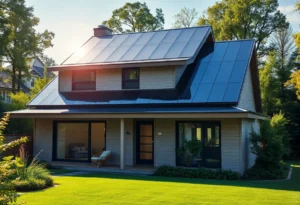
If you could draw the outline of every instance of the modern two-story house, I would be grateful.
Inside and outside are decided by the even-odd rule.
[[[250,151],[249,134],[252,129],[259,132],[259,121],[265,118],[261,113],[261,102],[255,46],[255,40],[247,40],[215,42],[212,28],[208,26],[147,32],[122,34],[113,34],[109,28],[101,26],[94,28],[94,35],[87,42],[60,65],[49,68],[49,71],[55,71],[59,73],[28,105],[28,109],[11,112],[11,117],[34,118],[34,155],[43,150],[39,157],[50,162],[57,161],[90,162],[92,155],[98,155],[105,149],[113,152],[108,164],[117,165],[122,169],[141,164],[148,164],[155,167],[162,165],[184,166],[184,160],[176,154],[176,149],[180,147],[185,140],[197,139],[201,146],[201,154],[193,160],[192,165],[236,171],[242,173],[254,163],[255,157]]]

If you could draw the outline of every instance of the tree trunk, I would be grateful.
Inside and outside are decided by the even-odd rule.
[[[15,87],[16,89],[16,68],[13,62],[12,64],[12,75],[11,73],[12,81],[12,92],[15,93],[16,91]]]
[[[18,93],[19,92],[21,88],[22,75],[22,71],[19,69],[17,83],[18,83],[17,86],[18,84],[17,88]]]

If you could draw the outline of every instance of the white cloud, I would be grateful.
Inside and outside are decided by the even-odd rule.
[[[278,9],[279,10],[284,14],[286,15],[287,19],[290,23],[294,23],[299,22],[300,16],[299,12],[295,10],[297,9],[296,8],[295,5],[288,5],[284,6],[279,6]]]

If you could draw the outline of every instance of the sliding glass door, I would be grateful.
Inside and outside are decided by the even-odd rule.
[[[187,122],[177,122],[176,130],[177,134],[176,143],[177,149],[183,146],[185,141],[189,141],[196,138],[198,142],[201,149],[198,155],[192,158],[191,166],[203,167],[214,168],[221,168],[221,160],[220,129],[220,122],[202,122],[191,121]],[[182,165],[182,166],[186,165],[186,157],[177,155],[176,159],[178,165]]]
[[[54,121],[54,128],[53,133],[54,133],[53,156],[53,160],[76,161],[89,162],[92,155],[96,155],[99,156],[105,148],[105,122],[66,121]]]

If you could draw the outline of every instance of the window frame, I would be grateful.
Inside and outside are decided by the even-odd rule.
[[[87,91],[92,90],[92,91],[96,90],[96,70],[77,70],[79,71],[75,70],[77,71],[72,71],[72,91]],[[75,82],[75,77],[76,73],[83,73],[85,72],[90,72],[94,73],[95,79],[94,81],[87,81]],[[88,83],[92,84],[93,89],[75,89],[75,85],[78,84],[85,84]]]
[[[128,68],[122,68],[122,90],[131,90],[140,89],[140,67],[132,67]],[[125,78],[127,73],[125,72],[131,72],[129,71],[134,69],[138,71],[137,77],[139,78],[137,79],[128,79],[126,80]],[[136,82],[138,84],[136,88],[126,88],[125,85],[127,82]]]

